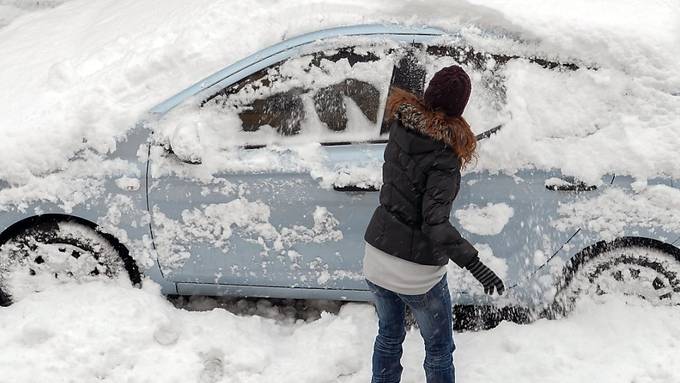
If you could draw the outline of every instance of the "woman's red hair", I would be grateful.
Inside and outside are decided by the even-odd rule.
[[[476,142],[476,138],[469,125],[463,117],[448,116],[444,112],[436,110],[432,110],[421,98],[412,93],[397,87],[392,87],[387,101],[386,110],[388,120],[394,119],[399,106],[405,103],[415,106],[425,117],[427,130],[433,130],[433,126],[444,126],[449,128],[453,139],[451,146],[454,151],[460,159],[463,166],[467,165],[475,156]]]

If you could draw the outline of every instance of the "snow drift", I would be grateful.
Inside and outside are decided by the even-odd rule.
[[[288,307],[278,309],[267,304],[238,304],[229,312],[203,301],[193,306],[207,311],[188,311],[177,309],[159,295],[157,286],[147,280],[143,289],[133,289],[124,282],[97,282],[65,285],[36,294],[8,308],[0,308],[0,382],[90,381],[113,382],[264,382],[364,382],[370,380],[370,358],[377,322],[373,307],[367,304],[346,304],[335,314],[323,312],[317,320],[297,320]],[[541,320],[530,325],[504,323],[490,331],[455,334],[457,379],[461,381],[505,382],[509,381],[573,383],[587,381],[607,383],[623,381],[673,383],[680,380],[677,351],[680,346],[679,313],[675,307],[652,307],[641,301],[625,301],[619,297],[610,296],[602,302],[583,301],[571,317],[557,321]],[[405,342],[403,383],[424,382],[422,341],[417,329],[410,329]],[[259,316],[240,316],[252,309],[276,319]]]

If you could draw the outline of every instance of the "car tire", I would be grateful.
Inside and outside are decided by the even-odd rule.
[[[14,234],[0,246],[0,305],[7,306],[33,292],[41,291],[52,285],[69,281],[82,281],[100,279],[112,279],[126,276],[134,286],[141,284],[141,275],[137,266],[124,247],[112,236],[102,233],[87,225],[71,220],[47,220],[38,222],[20,230]]]
[[[636,299],[641,298],[655,305],[680,305],[680,255],[662,248],[636,245],[626,245],[602,246],[595,247],[601,251],[588,251],[575,258],[567,268],[562,281],[559,285],[552,308],[552,316],[564,316],[571,312],[578,301],[585,297],[595,298],[607,294],[615,293]]]

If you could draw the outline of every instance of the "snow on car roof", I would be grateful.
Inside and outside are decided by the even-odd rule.
[[[231,75],[252,65],[257,62],[264,61],[279,53],[327,38],[339,37],[381,35],[413,35],[436,36],[446,34],[446,32],[425,26],[421,27],[395,24],[367,24],[361,25],[335,27],[307,33],[288,39],[252,54],[199,81],[182,91],[152,108],[149,113],[158,114],[163,114],[186,99],[205,89],[213,86]]]

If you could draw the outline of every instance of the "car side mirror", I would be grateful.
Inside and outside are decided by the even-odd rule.
[[[202,164],[202,156],[201,156],[203,149],[196,126],[178,125],[174,132],[170,141],[168,151],[176,156],[182,162],[195,165]]]

